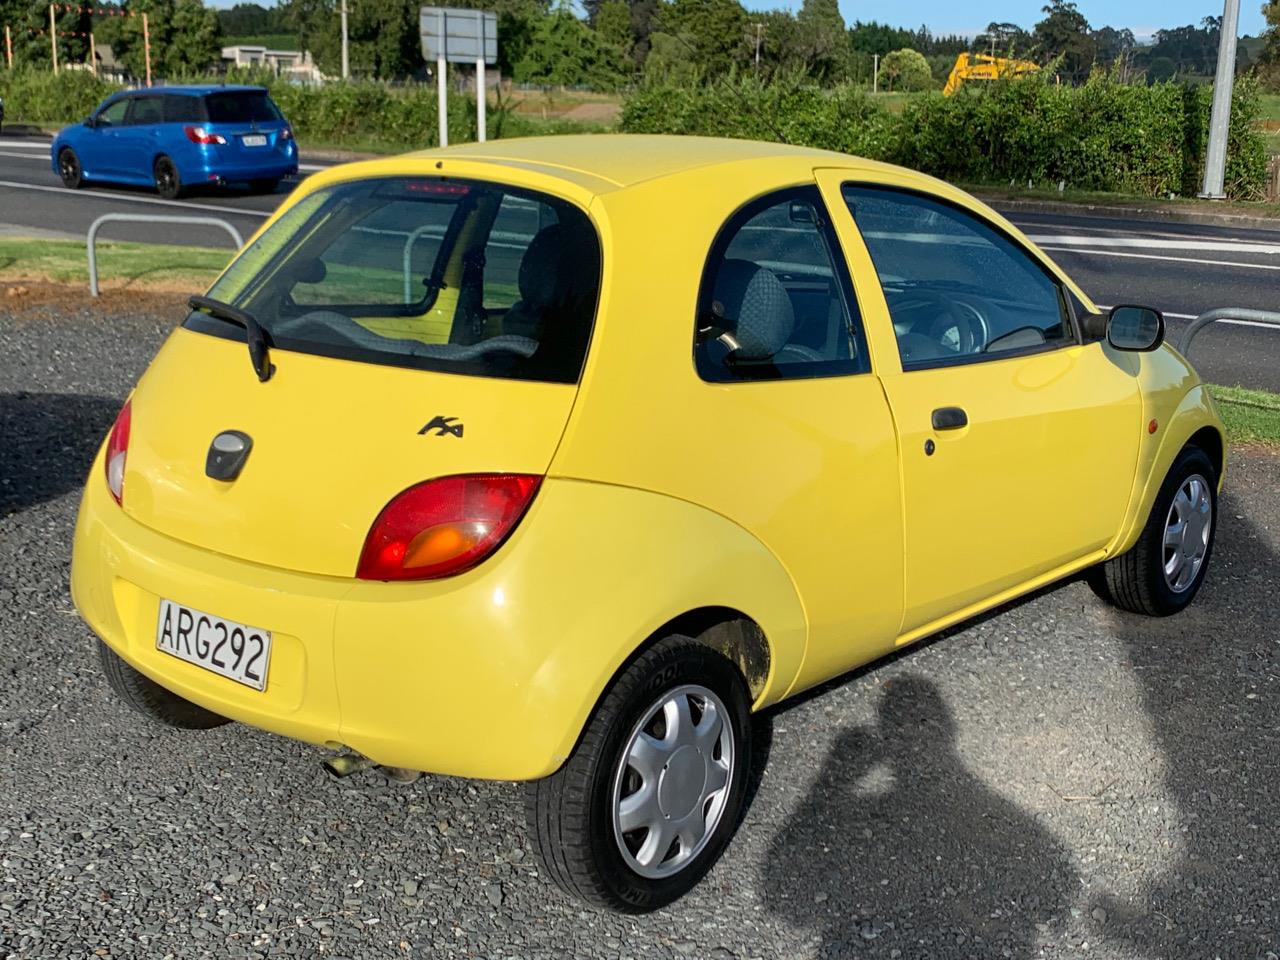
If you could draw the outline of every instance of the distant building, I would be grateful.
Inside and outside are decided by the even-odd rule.
[[[319,83],[325,79],[315,65],[309,51],[274,50],[260,45],[237,45],[222,48],[221,57],[223,67],[263,67],[270,70],[279,77],[304,83]]]

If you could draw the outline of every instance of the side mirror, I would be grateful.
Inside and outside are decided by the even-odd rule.
[[[1139,306],[1124,305],[1114,307],[1110,313],[1107,325],[1107,340],[1114,348],[1125,351],[1148,352],[1155,350],[1163,343],[1165,335],[1165,322],[1162,314],[1155,309]]]
[[[90,128],[94,128],[96,124],[94,117],[90,116],[83,121],[83,125]]]

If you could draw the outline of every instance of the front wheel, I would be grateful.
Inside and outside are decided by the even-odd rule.
[[[1156,498],[1146,524],[1133,548],[1090,571],[1090,584],[1099,595],[1121,609],[1150,616],[1168,616],[1179,612],[1191,603],[1203,582],[1213,548],[1217,509],[1217,472],[1208,456],[1197,447],[1187,447],[1174,461]]]
[[[176,166],[172,160],[166,156],[161,156],[155,162],[153,169],[153,175],[156,192],[164,199],[177,199],[183,191],[183,185]]]
[[[58,169],[60,177],[65,186],[70,189],[79,189],[83,184],[83,171],[78,157],[72,148],[63,148],[58,155]]]
[[[597,906],[632,913],[649,912],[672,902],[693,888],[721,855],[736,828],[744,803],[751,757],[750,695],[738,669],[722,655],[688,637],[671,635],[638,657],[607,690],[569,760],[554,775],[528,785],[526,810],[544,870],[563,890]]]

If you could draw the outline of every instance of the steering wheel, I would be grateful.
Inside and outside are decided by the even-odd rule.
[[[965,355],[980,353],[986,347],[989,335],[986,321],[979,311],[968,303],[928,291],[913,290],[902,306],[912,306],[921,302],[931,305],[934,309],[932,316],[927,322],[919,323],[912,327],[910,333],[924,337],[937,344],[946,354]]]

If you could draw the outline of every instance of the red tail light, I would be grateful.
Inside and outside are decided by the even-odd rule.
[[[122,504],[125,465],[130,435],[131,419],[131,401],[126,401],[118,414],[110,432],[105,453],[105,472],[108,489],[118,504]]]
[[[421,483],[399,494],[384,508],[369,531],[355,576],[367,580],[416,580],[440,578],[458,574],[482,562],[502,544],[522,518],[537,491],[542,478],[538,476],[481,474],[446,477]]]
[[[188,125],[184,127],[184,132],[188,139],[197,144],[209,144],[224,145],[228,142],[222,135],[208,131],[205,127]]]

